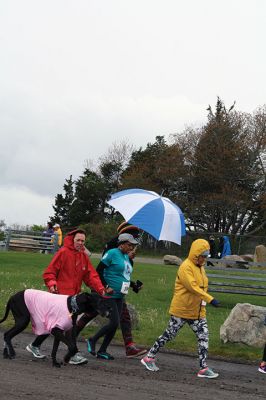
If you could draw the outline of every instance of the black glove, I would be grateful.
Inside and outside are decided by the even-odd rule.
[[[143,284],[141,281],[137,280],[136,282],[132,282],[131,280],[130,285],[135,293],[138,293]]]
[[[214,299],[210,302],[211,305],[215,307],[219,307],[220,306],[220,302],[218,300]]]

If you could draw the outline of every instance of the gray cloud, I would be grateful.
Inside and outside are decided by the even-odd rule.
[[[27,220],[29,224],[47,220],[55,195],[61,191],[65,179],[71,174],[76,178],[82,173],[85,160],[97,160],[114,141],[126,140],[138,147],[154,141],[156,135],[166,135],[182,130],[186,124],[201,124],[206,118],[206,109],[209,103],[215,104],[217,94],[229,105],[237,100],[237,109],[250,112],[265,102],[266,89],[264,84],[265,64],[264,39],[265,35],[264,18],[266,7],[265,1],[237,0],[233,2],[226,0],[222,3],[209,0],[184,2],[173,0],[137,0],[133,2],[114,0],[93,1],[81,0],[77,2],[58,0],[40,2],[33,0],[9,0],[1,4],[0,27],[1,74],[0,83],[0,219],[4,219],[9,223]],[[13,199],[17,198],[16,215],[9,212]]]

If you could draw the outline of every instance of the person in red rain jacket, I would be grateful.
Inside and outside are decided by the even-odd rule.
[[[105,289],[98,274],[92,265],[85,251],[85,232],[81,229],[77,229],[69,233],[68,233],[64,240],[64,244],[55,255],[46,269],[43,274],[43,278],[46,285],[51,293],[69,295],[74,295],[81,292],[81,287],[83,282],[92,289],[102,296],[110,289]],[[37,358],[43,358],[46,356],[40,353],[40,347],[41,345],[48,335],[41,335],[25,348]],[[72,357],[69,363],[72,364],[83,364],[87,363],[87,359],[78,353],[73,357]]]
[[[105,292],[105,289],[101,282],[98,274],[92,265],[85,251],[84,243],[85,241],[85,232],[80,229],[71,232],[64,238],[64,246],[56,253],[51,262],[45,270],[43,276],[44,281],[50,292],[55,293],[73,295],[80,293],[82,282],[102,296]]]

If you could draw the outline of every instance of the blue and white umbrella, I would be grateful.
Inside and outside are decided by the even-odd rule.
[[[113,207],[123,216],[128,223],[135,225],[139,228],[148,233],[158,240],[163,240],[181,244],[181,236],[185,236],[185,225],[183,213],[180,208],[167,198],[161,196],[154,192],[140,189],[130,189],[115,193],[107,203]]]

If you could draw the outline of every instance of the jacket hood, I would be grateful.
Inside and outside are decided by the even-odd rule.
[[[189,252],[188,259],[194,263],[195,263],[196,258],[201,254],[206,251],[208,251],[210,250],[210,246],[207,240],[202,239],[198,239],[194,241],[193,241]]]
[[[74,237],[76,234],[77,233],[85,233],[84,231],[79,229],[76,229],[68,233],[64,239],[64,246],[74,251],[76,251],[74,247]],[[85,247],[84,247],[83,251],[84,251]]]

